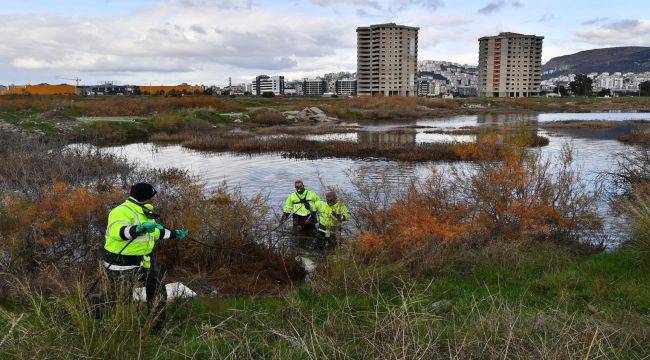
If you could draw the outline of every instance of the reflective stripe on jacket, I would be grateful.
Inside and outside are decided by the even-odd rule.
[[[147,218],[141,206],[128,200],[115,208],[109,213],[107,226],[105,236],[105,242],[104,249],[110,253],[117,254],[122,250],[121,255],[139,256],[143,256],[142,266],[146,268],[150,266],[149,254],[152,252],[156,241],[160,239],[169,239],[172,232],[166,229],[162,231],[155,229],[152,233],[147,233],[137,236],[133,239],[131,235],[133,233],[132,228],[145,222],[155,220]],[[134,240],[125,248],[123,247],[132,239]]]
[[[316,207],[315,203],[321,199],[313,192],[309,190],[305,190],[302,195],[294,191],[285,201],[285,204],[283,208],[283,213],[293,213],[300,216],[307,216],[311,213],[316,212]]]
[[[316,202],[316,207],[318,215],[319,223],[328,230],[334,227],[341,225],[341,222],[336,218],[335,213],[341,216],[342,221],[348,221],[350,218],[350,214],[348,208],[340,202],[338,202],[331,206],[325,201],[320,200]]]

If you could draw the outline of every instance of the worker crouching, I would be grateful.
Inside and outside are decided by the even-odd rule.
[[[150,201],[157,192],[152,185],[145,183],[137,183],[131,188],[129,198],[109,213],[104,245],[103,264],[107,272],[110,282],[112,297],[116,296],[116,289],[121,285],[127,284],[127,290],[126,294],[130,295],[135,284],[144,282],[146,291],[146,299],[149,305],[153,304],[158,294],[159,304],[164,304],[166,297],[164,288],[161,284],[161,273],[155,269],[155,264],[152,255],[156,242],[160,240],[175,239],[179,240],[187,236],[188,232],[184,230],[169,230],[156,222],[158,215],[154,213],[154,208]]]
[[[319,221],[318,228],[319,237],[326,243],[333,245],[338,241],[337,236],[340,232],[342,224],[350,219],[350,214],[348,208],[338,200],[337,194],[333,191],[331,191],[326,194],[326,201],[319,200],[315,203]]]

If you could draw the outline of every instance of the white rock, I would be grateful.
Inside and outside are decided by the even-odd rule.
[[[165,285],[167,300],[172,300],[182,298],[190,298],[198,296],[193,290],[178,281],[173,283],[169,283]],[[133,299],[136,301],[146,301],[146,291],[145,287],[142,287],[133,289]]]

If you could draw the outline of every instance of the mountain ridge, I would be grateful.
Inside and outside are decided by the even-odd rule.
[[[542,66],[542,79],[546,79],[558,76],[570,74],[589,73],[596,72],[600,73],[605,72],[632,72],[637,73],[650,71],[650,47],[636,46],[628,46],[624,47],[615,47],[594,49],[582,51],[572,54],[552,58]]]

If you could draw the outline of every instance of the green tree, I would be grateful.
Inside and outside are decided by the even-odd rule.
[[[567,96],[568,94],[568,92],[564,86],[561,85],[557,87],[553,90],[554,93],[558,93],[559,94],[563,97]]]
[[[573,81],[568,84],[573,94],[579,96],[592,96],[592,84],[593,80],[584,74],[578,74]]]
[[[650,81],[645,81],[639,84],[639,88],[640,96],[650,96]]]
[[[598,97],[611,96],[612,96],[611,91],[610,89],[601,89],[597,94]]]

